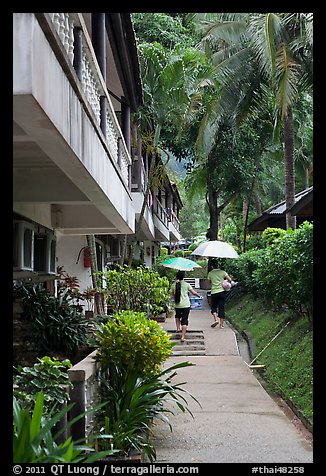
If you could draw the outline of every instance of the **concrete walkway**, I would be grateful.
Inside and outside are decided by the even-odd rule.
[[[173,429],[172,433],[166,423],[157,422],[154,433],[154,442],[157,453],[156,463],[313,463],[313,457],[311,440],[293,424],[287,415],[265,390],[245,361],[249,361],[244,354],[244,347],[240,354],[235,332],[226,321],[224,329],[209,327],[213,321],[205,299],[203,310],[191,310],[186,341],[174,348],[175,352],[166,363],[167,367],[177,362],[186,361],[193,362],[195,366],[179,369],[174,382],[188,382],[184,387],[200,402],[201,407],[188,396],[188,402],[195,419],[173,407],[174,415],[168,416]],[[204,341],[204,351],[201,343],[199,356],[196,344],[192,342],[192,335],[201,335]],[[165,329],[174,332],[175,324],[173,316],[160,325]]]

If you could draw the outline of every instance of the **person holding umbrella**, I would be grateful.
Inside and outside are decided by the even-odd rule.
[[[170,292],[174,298],[175,308],[175,312],[176,328],[177,332],[180,332],[180,325],[181,327],[181,332],[182,332],[180,341],[184,343],[187,328],[189,321],[190,305],[189,292],[194,295],[202,299],[202,297],[199,293],[194,290],[190,284],[184,281],[185,271],[179,270],[176,275],[176,279],[170,288]]]
[[[212,268],[209,272],[207,276],[211,283],[211,313],[214,319],[214,321],[211,325],[213,328],[220,324],[220,328],[224,328],[225,310],[225,300],[227,289],[231,287],[232,278],[223,270],[219,268],[218,260],[212,258],[211,263]]]

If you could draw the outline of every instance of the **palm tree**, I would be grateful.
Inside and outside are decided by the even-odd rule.
[[[160,136],[162,128],[166,126],[178,128],[185,115],[194,108],[200,99],[198,91],[201,85],[201,70],[199,66],[202,55],[193,48],[183,49],[179,47],[171,51],[166,49],[157,43],[152,44],[144,43],[139,46],[142,78],[144,93],[144,107],[139,110],[139,121],[142,126],[143,133],[148,136],[152,133],[153,141],[149,152],[150,164],[141,212],[136,227],[134,243],[139,239],[139,234],[155,172],[158,161]],[[133,245],[131,245],[129,255],[128,263],[131,264]]]
[[[264,98],[272,91],[275,97],[275,132],[279,131],[281,123],[283,126],[285,193],[286,208],[290,208],[294,203],[295,187],[294,156],[293,107],[301,91],[312,91],[312,36],[313,16],[309,13],[244,13],[240,14],[212,14],[197,14],[205,29],[204,48],[207,52],[207,42],[214,49],[210,51],[216,70],[216,80],[220,86],[209,115],[205,117],[199,132],[198,143],[201,147],[206,145],[206,153],[213,148],[218,128],[223,117],[227,116],[235,125],[242,121],[250,112],[261,110]],[[295,228],[295,218],[287,213],[287,227]]]

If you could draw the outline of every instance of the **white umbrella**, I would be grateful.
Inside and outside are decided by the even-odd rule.
[[[234,258],[239,258],[239,255],[231,245],[225,242],[217,240],[213,240],[200,244],[190,255],[194,255],[206,257]]]

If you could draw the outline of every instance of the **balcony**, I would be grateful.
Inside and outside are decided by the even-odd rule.
[[[155,235],[155,239],[158,241],[165,241],[169,240],[170,235],[169,230],[169,222],[168,215],[165,209],[155,196],[153,204],[154,217]]]
[[[176,215],[172,209],[167,209],[168,214],[169,226],[170,237],[170,241],[179,241],[181,237],[180,232],[180,224],[179,220]]]
[[[133,233],[135,228],[135,212],[132,205],[130,178],[131,159],[115,112],[97,61],[83,16],[79,13],[14,13],[13,18],[13,123],[14,135],[13,153],[14,159],[14,211],[33,218],[33,212],[38,206],[39,214],[43,214],[43,224],[55,228],[65,234]],[[81,31],[81,69],[79,77],[73,66],[75,53],[74,44],[74,27]],[[100,117],[101,103],[105,105],[105,114]]]
[[[140,216],[143,204],[144,196],[146,185],[147,177],[142,157],[138,157],[133,166],[132,183],[131,187],[132,193],[133,204],[135,211],[136,217],[136,221],[138,221]],[[151,241],[155,239],[155,231],[152,211],[151,208],[151,196],[149,196],[145,210],[144,216],[141,225],[139,239],[144,240],[149,240]]]

